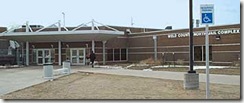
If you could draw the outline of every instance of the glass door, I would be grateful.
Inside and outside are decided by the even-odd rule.
[[[37,63],[38,65],[42,65],[46,63],[50,63],[51,61],[51,50],[49,49],[38,49],[36,53],[38,54],[36,54],[37,56]]]
[[[42,65],[43,63],[43,50],[37,50],[36,54],[37,52],[36,56],[37,54],[37,63],[38,65]]]
[[[45,50],[43,50],[44,57],[43,58],[43,63],[51,63],[51,50],[47,49]]]
[[[77,48],[75,49],[71,49],[70,51],[70,55],[71,59],[70,59],[72,64],[75,65],[85,65],[85,49],[83,48]]]

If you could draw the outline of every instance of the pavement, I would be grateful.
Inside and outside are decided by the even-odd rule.
[[[0,96],[17,90],[21,89],[47,81],[48,80],[43,78],[43,67],[41,66],[30,66],[28,67],[5,69],[0,68]],[[74,72],[80,71],[83,72],[92,72],[97,73],[112,74],[119,75],[134,76],[143,77],[158,78],[162,79],[179,80],[183,80],[185,72],[179,72],[159,71],[148,71],[136,70],[132,70],[117,68],[93,68],[86,66],[71,66],[71,71]],[[224,75],[210,74],[210,83],[223,84],[236,85],[240,85],[240,75]],[[201,82],[205,82],[205,74],[199,74],[199,81]],[[54,69],[58,69],[62,66],[54,66]],[[59,76],[55,76],[55,78],[61,77]]]

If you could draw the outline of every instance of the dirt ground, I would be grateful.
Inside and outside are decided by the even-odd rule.
[[[183,81],[170,80],[158,79],[127,76],[110,75],[104,74],[98,74],[77,72],[71,75],[62,77],[54,80],[55,81],[50,81],[46,82],[14,92],[5,95],[0,98],[5,99],[205,99],[205,83],[200,83],[200,88],[197,90],[184,90],[183,85]],[[230,85],[210,84],[211,95],[211,99],[240,99],[240,86],[234,85]]]

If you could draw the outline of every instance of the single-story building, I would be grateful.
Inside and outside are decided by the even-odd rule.
[[[87,61],[86,56],[93,50],[97,56],[96,62],[97,61],[102,64],[122,62],[138,62],[146,59],[151,58],[165,62],[172,62],[181,61],[186,64],[189,63],[189,29],[179,29],[175,30],[169,29],[138,28],[135,27],[107,26],[93,20],[90,22],[92,26],[87,26],[88,23],[75,27],[61,27],[59,22],[47,27],[39,26],[30,26],[28,23],[20,28],[7,32],[1,33],[0,38],[17,41],[20,45],[20,47],[16,49],[16,59],[19,64],[23,63],[26,65],[42,65],[49,62],[53,63],[57,65],[62,65],[62,61],[69,60],[74,65],[85,65]],[[209,30],[210,54],[210,62],[214,65],[232,65],[236,61],[240,61],[241,45],[241,35],[240,24],[233,24],[229,25],[210,26]],[[205,62],[205,28],[199,27],[194,29],[194,59],[195,65],[201,64]],[[102,26],[95,26],[96,23]]]

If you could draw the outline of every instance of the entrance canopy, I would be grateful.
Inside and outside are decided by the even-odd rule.
[[[11,33],[1,34],[1,38],[6,39],[14,40],[20,42],[26,42],[24,41],[33,42],[46,42],[57,41],[55,42],[62,41],[64,42],[69,41],[69,42],[76,41],[89,41],[93,40],[98,41],[104,41],[124,34],[124,32],[111,31],[105,30],[83,30],[81,31],[69,31],[45,32],[31,32],[25,33],[27,32]]]
[[[25,29],[26,27],[25,32],[19,32],[7,31],[3,33],[0,34],[0,37],[3,39],[16,40],[14,41],[21,42],[27,42],[25,41],[32,42],[56,42],[60,41],[65,42],[86,41],[92,41],[90,40],[101,41],[105,41],[115,37],[124,35],[124,33],[123,31],[119,31],[111,27],[104,25],[93,20],[85,24],[82,24],[76,27],[71,30],[69,30],[65,27],[61,27],[60,21],[44,28],[43,28],[36,30],[32,30],[32,28],[28,25],[28,21],[26,24]],[[82,30],[79,28],[85,27],[87,28],[89,23],[91,23],[91,30]],[[100,30],[98,26],[95,26],[94,22],[95,23],[99,24],[108,29]],[[45,29],[52,27],[53,29],[53,26],[56,26],[56,31],[49,31],[51,30],[45,31]],[[63,29],[64,31],[61,30]]]

